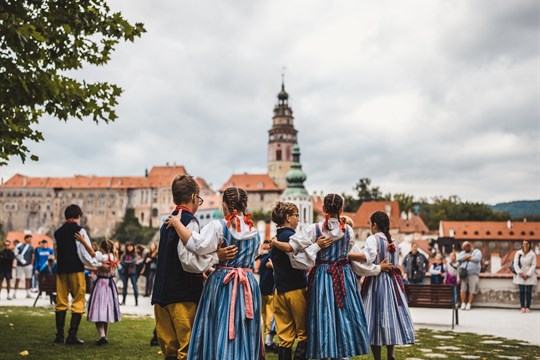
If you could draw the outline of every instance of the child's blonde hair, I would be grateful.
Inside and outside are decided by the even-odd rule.
[[[341,219],[343,220],[345,224],[350,226],[350,227],[354,228],[354,223],[353,219],[348,216],[344,215],[341,215]]]

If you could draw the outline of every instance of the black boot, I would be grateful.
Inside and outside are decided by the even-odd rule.
[[[54,341],[54,343],[64,343],[64,328],[66,315],[66,311],[57,311],[56,313],[55,311],[56,326],[57,334],[56,332],[56,337]]]
[[[84,343],[85,342],[77,337],[78,328],[82,318],[82,314],[74,313],[72,313],[70,325],[70,328],[68,332],[68,336],[66,340],[66,344],[73,345],[73,344],[78,345],[83,345]]]
[[[294,356],[294,360],[304,360],[306,359],[307,351],[307,341],[299,341],[297,345]]]
[[[135,297],[135,306],[138,306],[138,297]]]
[[[156,328],[155,328],[153,333],[153,337],[150,342],[150,346],[159,346],[159,341],[158,341]]]
[[[278,352],[278,360],[292,360],[292,348],[289,348],[279,347]]]

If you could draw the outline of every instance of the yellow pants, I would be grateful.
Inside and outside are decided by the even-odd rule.
[[[273,317],[273,295],[266,295],[261,297],[262,299],[262,318],[266,333],[270,333],[271,325]]]
[[[57,303],[55,307],[55,311],[67,311],[69,307],[69,295],[70,293],[73,299],[72,301],[71,308],[72,313],[83,314],[85,311],[85,304],[86,282],[84,272],[75,272],[77,273],[61,274],[57,274],[56,288],[57,294]]]
[[[170,356],[177,356],[178,359],[182,360],[187,358],[188,348],[193,323],[196,312],[197,304],[189,302],[173,303],[163,307],[159,305],[154,305],[154,311],[156,323],[156,328],[158,339],[162,352],[165,357]]]
[[[279,294],[275,292],[273,297],[274,311],[274,317],[276,326],[277,334],[280,340],[279,347],[290,348],[293,346],[295,339],[299,341],[307,341],[307,293],[306,289],[299,289]]]

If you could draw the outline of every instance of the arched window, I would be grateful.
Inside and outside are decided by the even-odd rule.
[[[282,150],[277,150],[276,153],[276,159],[277,161],[281,161],[282,159]]]

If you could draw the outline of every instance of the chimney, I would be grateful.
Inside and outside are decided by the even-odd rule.
[[[148,169],[145,169],[145,178],[149,177],[148,176]]]
[[[454,229],[449,229],[449,237],[452,237],[452,239],[455,235],[455,233]]]
[[[510,229],[512,228],[512,223],[510,219],[507,221],[507,228]]]

